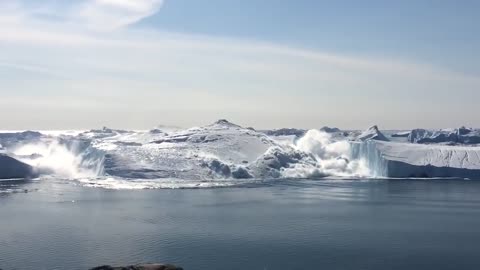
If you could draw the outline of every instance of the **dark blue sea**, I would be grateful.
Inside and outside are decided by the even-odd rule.
[[[210,269],[252,270],[299,269],[328,269],[402,270],[409,269],[436,270],[480,269],[480,181],[458,180],[279,180],[227,188],[197,189],[116,190],[86,187],[70,180],[30,180],[0,181],[0,269],[86,269],[103,264],[120,265],[152,262],[173,263],[187,270]]]

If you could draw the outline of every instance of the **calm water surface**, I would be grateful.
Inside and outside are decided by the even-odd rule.
[[[480,269],[480,181],[447,180],[425,181],[401,180],[300,180],[267,182],[260,185],[218,189],[117,191],[83,187],[59,180],[45,180],[30,182],[0,182],[0,269],[83,269],[104,264],[133,264],[141,262],[166,262],[178,264],[188,270],[193,269],[383,269]]]

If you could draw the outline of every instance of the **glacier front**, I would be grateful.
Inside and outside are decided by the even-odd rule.
[[[447,177],[461,178],[480,179],[480,147],[437,145],[428,145],[394,142],[376,141],[373,140],[365,142],[352,142],[352,157],[358,159],[365,159],[373,177],[409,178],[424,178]]]
[[[423,178],[446,177],[480,179],[480,147],[474,144],[454,144],[409,142],[406,137],[406,132],[383,132],[375,125],[364,131],[351,131],[328,128],[306,130],[298,129],[257,130],[240,126],[225,120],[220,120],[210,125],[185,129],[162,127],[144,131],[118,130],[106,128],[74,132],[38,132],[34,131],[12,132],[0,132],[0,178],[26,178],[50,176],[63,179],[75,180],[89,186],[111,188],[177,188],[229,186],[239,183],[250,183],[267,179],[287,178],[292,179],[333,177],[358,179],[391,177],[396,178]],[[458,136],[475,136],[476,130],[458,129]],[[414,132],[408,132],[412,138]]]

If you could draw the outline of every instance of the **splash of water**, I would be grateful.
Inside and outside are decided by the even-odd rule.
[[[172,152],[174,161],[187,163],[197,160],[192,166],[206,162],[207,166],[200,165],[199,170],[204,170],[205,175],[198,174],[206,179],[210,178],[223,181],[216,183],[211,183],[207,185],[224,185],[237,178],[229,174],[232,168],[244,167],[248,166],[249,178],[260,179],[271,177],[275,178],[346,177],[366,177],[371,175],[367,165],[370,165],[357,155],[352,155],[352,144],[343,138],[336,138],[327,133],[317,130],[309,130],[302,138],[290,143],[276,143],[256,160],[246,165],[233,163],[227,160],[224,165],[229,167],[228,174],[220,169],[221,175],[215,166],[208,166],[209,162],[222,159],[210,152],[196,151],[190,153],[182,148],[182,153]],[[41,174],[70,179],[85,180],[92,186],[96,183],[117,183],[116,180],[121,180],[120,186],[124,187],[126,182],[136,185],[153,186],[150,182],[137,182],[127,178],[113,179],[108,180],[108,177],[113,177],[110,170],[110,159],[104,162],[105,153],[111,154],[109,149],[101,148],[98,144],[105,143],[103,139],[93,140],[64,136],[43,138],[40,140],[23,144],[11,149],[18,159],[32,166]],[[164,157],[156,151],[156,145],[144,146],[133,145],[112,154],[120,158],[131,153],[133,158],[130,162],[137,166],[132,167],[143,169],[144,155],[156,157],[154,159],[148,158],[152,162],[161,162]],[[214,168],[214,174],[208,173],[208,168]],[[104,173],[104,165],[107,166],[107,173]],[[176,181],[185,179],[181,175]],[[173,171],[171,175],[176,175],[177,171]],[[113,145],[122,145],[108,142]],[[163,182],[162,187],[168,184]]]
[[[351,154],[351,146],[349,142],[345,140],[334,140],[331,135],[325,132],[313,129],[315,130],[310,130],[301,138],[294,143],[293,147],[298,150],[305,152],[313,156],[317,163],[315,167],[309,166],[305,166],[305,164],[298,164],[291,169],[288,173],[292,176],[296,174],[303,174],[308,177],[323,176],[332,176],[347,177],[351,176],[360,177],[365,177],[370,175],[370,171],[364,159],[354,159]]]
[[[32,166],[41,174],[53,174],[59,177],[70,178],[96,177],[103,174],[103,154],[96,152],[90,147],[79,141],[71,141],[67,143],[63,143],[56,139],[49,141],[43,141],[21,145],[12,151],[22,161]]]

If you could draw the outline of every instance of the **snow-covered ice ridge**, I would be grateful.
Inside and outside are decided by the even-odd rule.
[[[419,136],[417,131],[389,133],[383,134],[376,125],[362,132],[341,130],[327,127],[312,130],[286,129],[258,131],[252,128],[245,128],[225,120],[220,120],[210,125],[186,129],[161,127],[147,131],[114,130],[106,128],[95,130],[72,132],[39,132],[33,131],[0,133],[0,178],[52,176],[67,179],[74,179],[88,186],[111,188],[140,188],[205,187],[226,186],[266,179],[289,178],[356,177],[447,177],[480,178],[480,147],[466,145],[474,141],[476,130],[464,128],[450,131],[457,134],[454,147],[443,142],[424,144],[425,140],[411,139]],[[430,138],[439,132],[421,132]],[[469,140],[459,139],[469,135]]]
[[[381,133],[376,126],[364,132],[374,139],[360,142],[352,142],[352,158],[365,159],[373,177],[389,177],[400,178],[417,177],[424,178],[447,177],[459,178],[480,179],[480,137],[480,130],[462,127],[457,129],[434,130],[416,129],[409,131],[401,131],[390,134],[391,140]]]
[[[480,147],[436,145],[425,145],[394,142],[374,141],[369,141],[365,143],[356,143],[352,144],[353,157],[358,158],[366,159],[373,176],[380,177],[406,178],[410,177],[421,178],[450,177],[476,179],[480,179]]]

